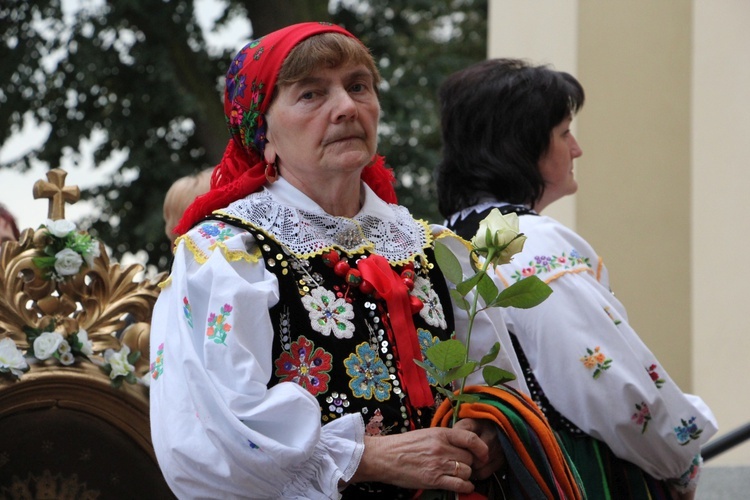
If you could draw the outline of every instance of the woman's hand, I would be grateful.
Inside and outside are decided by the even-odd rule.
[[[472,479],[485,479],[506,465],[506,460],[497,435],[497,428],[494,423],[488,420],[478,419],[461,419],[454,425],[453,429],[462,429],[470,431],[476,434],[488,447],[488,454],[485,456],[474,456],[472,466],[473,472]]]
[[[351,482],[364,482],[375,481],[387,483],[411,489],[439,489],[462,493],[470,493],[475,489],[470,479],[473,472],[472,466],[476,460],[482,463],[487,463],[489,450],[478,434],[470,430],[454,428],[429,428],[398,434],[365,438],[365,449],[358,468]]]

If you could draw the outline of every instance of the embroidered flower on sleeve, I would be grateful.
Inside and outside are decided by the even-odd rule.
[[[183,312],[187,322],[190,328],[193,328],[192,313],[191,306],[187,297],[183,297]]]
[[[158,347],[156,357],[154,361],[150,366],[151,377],[156,381],[163,373],[163,363],[164,343],[161,343]]]
[[[657,368],[657,364],[652,364],[646,368],[647,372],[657,388],[661,388],[666,381],[660,377],[656,370]]]
[[[219,221],[214,221],[210,222],[206,222],[200,225],[198,229],[199,234],[204,238],[210,240],[212,244],[225,241],[231,238],[233,233],[231,229],[223,222]]]
[[[695,422],[696,418],[694,415],[687,422],[683,419],[681,419],[681,425],[674,428],[675,433],[678,440],[681,445],[687,445],[692,440],[697,440],[700,436],[703,430],[698,428]]]
[[[332,367],[332,355],[321,348],[315,348],[314,344],[304,336],[300,336],[297,342],[292,343],[289,351],[283,352],[275,362],[276,370],[275,374],[281,382],[289,381],[297,383],[313,395],[327,391],[330,378],[329,373]]]
[[[228,332],[231,331],[232,326],[226,321],[230,315],[233,309],[230,304],[226,304],[221,307],[219,314],[211,313],[208,318],[208,326],[206,332],[206,336],[211,340],[218,344],[226,345],[225,339],[226,340]]]
[[[602,373],[610,368],[612,360],[607,358],[600,350],[599,345],[592,350],[590,348],[586,348],[587,354],[579,359],[583,363],[584,367],[590,370],[594,369],[593,376],[594,379],[598,379]]]
[[[354,330],[354,326],[349,320],[354,317],[352,305],[348,303],[342,298],[337,298],[334,293],[321,287],[313,289],[309,294],[302,297],[302,303],[309,313],[312,328],[325,336],[329,336],[333,332],[336,338],[342,339],[352,337]]]
[[[645,402],[641,402],[640,404],[635,404],[636,412],[631,416],[631,420],[637,425],[641,426],[641,434],[645,433],[649,422],[651,418],[650,410]]]
[[[424,363],[432,368],[436,370],[434,364],[426,357],[426,350],[440,342],[440,340],[425,329],[419,328],[417,330],[420,349]],[[434,386],[438,383],[431,374],[429,370],[426,371],[428,382],[430,385]]]
[[[353,392],[354,396],[364,398],[370,400],[373,396],[378,401],[384,401],[389,397],[391,389],[390,377],[385,363],[378,357],[377,352],[369,344],[365,342],[356,347],[356,354],[351,354],[344,362],[347,374],[351,377],[349,385]]]
[[[612,312],[610,307],[605,305],[604,310],[605,312],[615,325],[619,325],[623,322],[621,320],[616,318]]]
[[[423,303],[424,307],[420,310],[419,314],[429,325],[438,327],[445,329],[447,326],[442,306],[436,293],[432,288],[429,280],[418,275],[414,281],[414,287],[411,293]]]

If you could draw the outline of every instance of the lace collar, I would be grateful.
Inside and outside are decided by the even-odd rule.
[[[330,216],[312,200],[281,177],[276,183],[233,203],[226,208],[215,213],[239,220],[243,223],[262,230],[298,257],[306,259],[335,247],[349,254],[357,254],[368,251],[380,254],[395,266],[411,261],[432,243],[432,233],[424,221],[414,219],[405,207],[384,203],[366,184],[362,183],[363,206],[360,212],[353,218]]]

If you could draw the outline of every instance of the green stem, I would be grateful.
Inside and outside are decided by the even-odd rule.
[[[475,317],[477,313],[477,309],[479,296],[479,293],[475,286],[473,301],[469,314],[469,321],[465,345],[466,349],[464,364],[469,363],[469,350],[472,330]],[[501,250],[490,248],[481,268],[477,274],[486,275],[486,271],[493,259],[496,252]],[[461,401],[457,400],[454,408],[452,420],[452,425],[455,425],[458,420],[459,410]],[[468,375],[466,375],[461,380],[459,395],[463,395]]]

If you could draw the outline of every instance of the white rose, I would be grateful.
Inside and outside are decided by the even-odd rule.
[[[129,363],[127,359],[130,352],[128,345],[123,345],[120,351],[117,352],[112,349],[106,349],[104,356],[105,362],[111,365],[110,378],[114,379],[118,376],[126,376],[135,370],[134,366]]]
[[[66,365],[66,366],[71,365],[75,362],[75,358],[72,352],[68,351],[68,352],[61,354],[59,358],[61,364]]]
[[[83,258],[89,268],[93,267],[94,260],[100,256],[100,249],[98,241],[92,240],[90,246],[83,253]]]
[[[56,220],[54,221],[47,218],[45,225],[51,234],[57,237],[62,238],[66,237],[66,236],[77,229],[74,223],[65,219]]]
[[[69,248],[66,248],[56,253],[55,257],[56,261],[54,266],[57,273],[61,276],[75,275],[79,271],[83,261],[82,257],[75,251]]]
[[[494,255],[492,263],[496,265],[509,263],[513,255],[522,251],[526,237],[519,230],[518,216],[515,212],[504,215],[497,209],[493,209],[484,220],[480,222],[477,234],[472,238],[471,242],[477,253],[486,257],[490,249],[500,250]]]
[[[71,349],[70,345],[67,340],[63,339],[59,346],[57,350],[59,354],[63,355],[71,351]]]
[[[20,351],[16,346],[15,342],[10,337],[5,337],[0,342],[0,368],[3,372],[8,370],[16,376],[20,377],[24,371],[29,367]]]
[[[86,356],[91,356],[93,353],[93,346],[92,342],[88,339],[88,335],[86,329],[79,329],[77,333],[75,334],[78,342],[81,343],[80,352]]]
[[[35,339],[33,345],[35,357],[41,360],[45,360],[54,355],[60,345],[64,340],[61,334],[57,332],[44,332]]]

